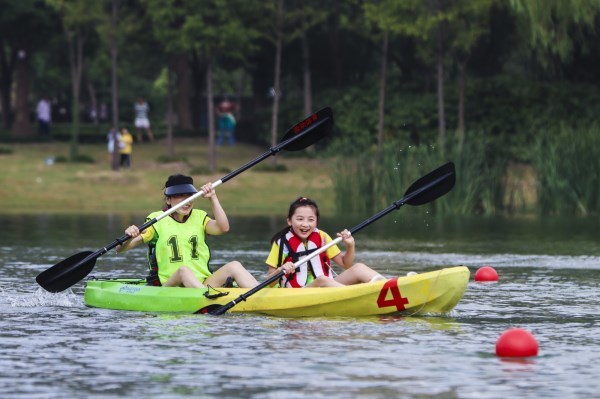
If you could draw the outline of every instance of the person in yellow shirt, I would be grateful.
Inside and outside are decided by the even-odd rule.
[[[294,288],[311,287],[331,287],[365,283],[385,278],[364,264],[360,263],[354,264],[355,248],[354,239],[349,231],[345,230],[337,234],[343,241],[346,246],[345,254],[335,244],[319,255],[295,269],[294,263],[332,241],[331,237],[325,232],[317,228],[319,219],[319,210],[316,202],[301,196],[290,205],[287,220],[288,226],[276,234],[272,239],[272,247],[266,262],[269,267],[267,276],[271,276],[282,271],[286,273],[279,282],[280,287]],[[335,276],[330,264],[331,259],[345,270],[340,274]]]
[[[205,199],[211,203],[214,219],[209,217],[206,211],[194,208],[194,201],[188,202],[170,215],[160,220],[142,232],[134,225],[128,227],[124,232],[131,238],[116,248],[118,252],[126,251],[143,243],[148,245],[148,258],[150,273],[146,280],[148,285],[178,287],[200,288],[209,286],[214,287],[221,287],[231,279],[240,287],[249,288],[255,287],[258,283],[254,276],[247,271],[239,261],[230,261],[213,272],[209,264],[212,255],[204,237],[208,235],[216,236],[227,233],[230,227],[227,216],[220,203],[212,184],[208,183],[201,187]],[[165,210],[179,204],[199,191],[193,186],[193,177],[177,174],[168,177],[165,186]],[[148,215],[146,221],[153,219],[163,212],[157,211]]]
[[[131,168],[131,158],[133,143],[133,137],[130,133],[127,128],[121,128],[121,135],[119,141],[120,162],[120,166],[126,168]]]

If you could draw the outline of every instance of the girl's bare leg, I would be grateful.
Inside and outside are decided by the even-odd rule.
[[[335,281],[344,285],[349,285],[369,282],[375,278],[378,277],[384,278],[381,275],[364,264],[358,263],[343,272],[335,278]]]
[[[306,286],[307,287],[338,287],[343,286],[345,285],[333,279],[323,276],[318,276],[313,282]]]
[[[226,283],[227,277],[232,277],[240,288],[252,288],[258,285],[258,281],[246,270],[240,262],[236,261],[232,261],[224,265],[204,281],[204,285],[209,285],[215,287],[219,287]]]
[[[183,286],[189,288],[202,288],[204,287],[200,282],[191,269],[185,266],[182,266],[171,276],[163,286],[170,287],[176,287]]]

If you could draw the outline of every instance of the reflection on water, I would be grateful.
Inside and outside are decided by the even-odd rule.
[[[596,232],[600,222],[599,217],[573,218],[544,218],[540,220],[472,217],[457,217],[438,219],[418,208],[408,208],[403,213],[402,209],[356,233],[358,246],[365,249],[396,252],[401,251],[461,253],[474,254],[522,254],[600,256],[600,238]],[[143,223],[145,214],[133,215],[28,215],[19,216],[0,215],[3,228],[2,234],[14,245],[40,245],[46,248],[98,248],[112,242],[114,238],[122,236],[127,225]],[[212,238],[212,244],[221,248],[253,249],[264,251],[269,249],[269,240],[274,232],[285,226],[285,217],[279,217],[230,217],[232,229],[229,234]],[[363,217],[321,217],[320,226],[332,234],[343,229],[352,227],[363,221]]]
[[[76,398],[107,397],[338,398],[489,398],[508,397],[531,398],[597,398],[600,387],[596,377],[600,371],[600,308],[597,304],[600,276],[600,248],[596,231],[598,220],[549,220],[539,221],[491,219],[438,220],[418,216],[406,218],[399,212],[391,220],[368,227],[357,239],[358,257],[386,275],[401,275],[465,263],[474,272],[477,267],[490,263],[499,271],[499,283],[471,283],[459,305],[446,317],[401,317],[288,319],[249,315],[208,316],[140,313],[86,308],[83,303],[83,283],[61,294],[50,294],[40,289],[33,278],[40,272],[76,252],[97,249],[123,234],[123,226],[142,221],[144,216],[52,216],[0,217],[3,229],[0,233],[0,398],[72,397]],[[280,218],[232,218],[233,233],[212,239],[214,265],[233,259],[240,259],[258,278],[263,279],[270,235],[282,225]],[[495,357],[495,340],[508,328],[517,326],[531,330],[540,344],[540,356],[517,361]],[[138,277],[145,273],[143,248],[122,254],[110,253],[100,257],[92,273],[99,277]],[[322,220],[331,232],[354,225],[361,220]]]

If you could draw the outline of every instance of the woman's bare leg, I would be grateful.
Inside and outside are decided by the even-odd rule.
[[[148,129],[147,127],[146,132],[151,142],[155,141],[154,140],[154,136],[152,131],[149,127]]]

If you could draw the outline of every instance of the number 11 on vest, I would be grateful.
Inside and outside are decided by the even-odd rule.
[[[398,287],[397,282],[397,278],[394,278],[387,281],[382,288],[380,292],[377,300],[377,304],[379,308],[387,307],[392,306],[396,306],[397,311],[402,311],[406,309],[404,305],[409,303],[408,299],[403,297],[402,296]],[[391,293],[392,298],[388,300],[388,293]]]

